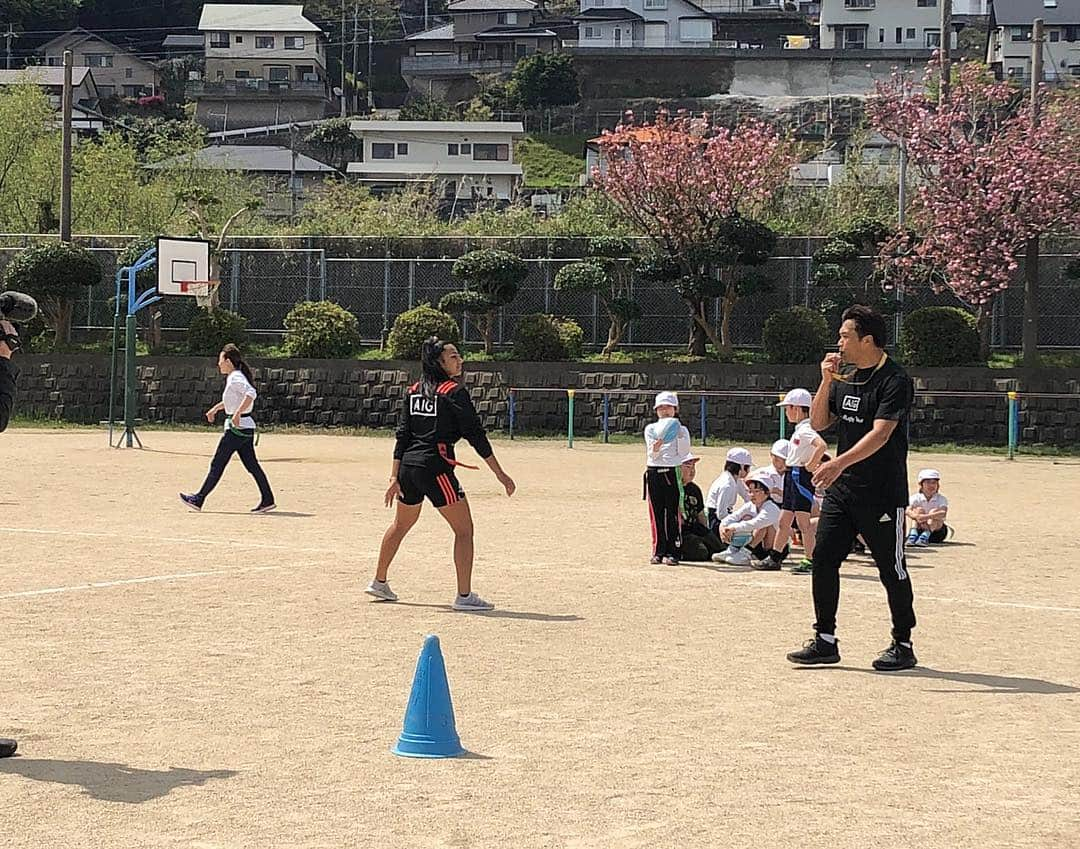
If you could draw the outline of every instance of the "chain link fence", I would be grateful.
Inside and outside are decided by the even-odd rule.
[[[461,288],[451,275],[453,258],[348,257],[328,255],[325,248],[235,247],[223,252],[220,293],[222,306],[247,317],[251,332],[273,338],[282,333],[285,315],[299,301],[329,299],[355,313],[364,343],[379,345],[400,313],[424,302],[436,305],[444,294]],[[775,312],[799,305],[821,310],[831,298],[845,303],[854,297],[853,290],[813,285],[810,256],[777,256],[756,272],[767,288],[737,302],[730,322],[731,342],[736,347],[759,348],[765,321]],[[608,321],[597,296],[559,293],[554,287],[555,273],[572,258],[525,259],[528,272],[516,300],[500,311],[494,339],[499,347],[512,346],[516,324],[522,315],[540,312],[572,318],[583,328],[586,347],[597,351],[606,341]],[[1040,345],[1049,348],[1080,348],[1080,283],[1065,276],[1066,265],[1079,259],[1076,254],[1052,253],[1042,255],[1040,266]],[[631,293],[643,309],[642,319],[631,323],[624,347],[678,347],[687,344],[690,326],[689,309],[672,287],[647,284],[634,279]],[[87,289],[75,308],[75,330],[88,331],[112,329],[117,247],[90,246],[102,263],[103,283]],[[992,317],[992,345],[998,349],[1018,348],[1022,342],[1023,263],[1014,276],[1017,284],[994,301]],[[890,344],[895,343],[907,314],[924,306],[958,306],[970,309],[950,292],[921,291],[889,294],[897,303]],[[164,330],[184,331],[197,310],[194,299],[176,297],[159,302]],[[707,304],[708,320],[719,327],[722,309],[718,299]],[[481,343],[475,324],[466,319],[462,328],[467,343]],[[0,247],[0,273],[20,247]],[[869,275],[873,261],[866,257],[855,271],[855,279]],[[867,297],[880,297],[880,292],[864,290]]]

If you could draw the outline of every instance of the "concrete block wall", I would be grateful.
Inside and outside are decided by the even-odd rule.
[[[470,364],[465,379],[488,430],[507,430],[509,422],[509,393],[514,387],[517,431],[565,433],[568,413],[567,388],[575,388],[575,432],[584,436],[602,430],[604,392],[609,394],[609,430],[614,433],[639,433],[652,416],[653,393],[668,388],[682,394],[682,419],[697,439],[700,433],[700,391],[734,393],[724,397],[706,397],[707,433],[710,441],[771,441],[778,433],[777,397],[793,386],[817,387],[817,367],[698,364],[674,365],[621,365],[511,362]],[[1074,445],[1080,435],[1080,370],[913,369],[917,392],[910,431],[914,442],[956,441],[1006,446],[1008,429],[1006,391],[1021,391],[1021,442]],[[416,363],[306,360],[253,361],[259,397],[257,419],[265,424],[393,428],[407,387],[417,376]],[[108,417],[109,358],[96,355],[20,355],[18,415],[96,424]],[[150,422],[199,423],[204,411],[218,401],[223,380],[211,358],[143,357],[138,362],[139,417]],[[115,409],[121,411],[122,376],[118,377]],[[1046,398],[1024,393],[1048,393],[1059,397]]]

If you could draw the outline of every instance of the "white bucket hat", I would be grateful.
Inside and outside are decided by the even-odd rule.
[[[790,441],[786,439],[779,439],[772,444],[770,451],[771,455],[786,459],[787,456],[790,449]]]
[[[776,406],[786,406],[809,407],[812,405],[812,395],[807,389],[801,388],[789,390],[784,397]]]
[[[680,405],[676,393],[669,391],[662,391],[655,396],[654,409],[658,408],[659,406],[666,405],[672,406],[677,408]]]
[[[927,468],[920,471],[917,479],[920,484],[926,480],[940,480],[941,476],[939,471],[935,469],[931,469]]]
[[[733,462],[742,465],[752,465],[752,455],[747,449],[740,447],[734,447],[727,452],[726,459],[729,462]]]

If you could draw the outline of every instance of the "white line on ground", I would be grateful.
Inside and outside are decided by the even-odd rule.
[[[140,577],[41,589],[0,594],[0,600],[23,598],[97,589],[102,589],[134,584],[166,582],[237,573],[279,570],[282,566],[263,566],[259,567],[238,567],[234,569],[224,569],[177,573],[166,575]]]
[[[241,540],[221,538],[208,539],[202,538],[168,537],[157,536],[153,538],[155,543],[165,542],[235,548],[261,549],[279,550],[287,547],[289,551],[328,554],[335,553],[335,549],[310,547],[304,548],[275,543],[257,543]],[[91,538],[114,539],[128,541],[142,541],[143,537],[112,533],[12,527],[0,526],[0,533],[9,533],[48,536],[65,536]]]

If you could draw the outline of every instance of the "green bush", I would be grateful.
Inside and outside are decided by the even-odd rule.
[[[829,336],[827,324],[822,315],[806,307],[798,306],[772,314],[765,322],[762,335],[764,349],[770,363],[779,364],[816,364],[822,361]]]
[[[360,348],[360,339],[356,317],[346,309],[330,301],[300,302],[286,315],[284,322],[286,333],[283,348],[288,356],[307,358],[349,358]]]
[[[582,330],[573,322],[565,322],[546,314],[536,313],[521,317],[515,329],[513,354],[515,359],[533,362],[566,360],[570,357],[563,333],[573,336],[573,330],[565,331],[564,324],[573,325],[579,335]],[[581,344],[580,334],[576,343]]]
[[[931,367],[949,367],[986,364],[979,361],[980,341],[975,318],[963,309],[952,307],[927,307],[914,311],[904,318],[900,341],[900,347],[905,364],[912,366]]]
[[[239,314],[223,309],[197,309],[196,313],[189,325],[187,337],[188,352],[194,355],[217,355],[228,342],[241,347],[246,340],[247,319]]]
[[[848,262],[858,259],[859,253],[858,247],[845,239],[833,238],[826,242],[813,256],[813,262],[823,264],[835,264]]]
[[[70,341],[70,329],[75,301],[85,288],[99,284],[102,280],[102,267],[95,254],[86,248],[63,242],[51,242],[31,246],[15,254],[3,272],[3,288],[21,291],[35,298],[45,322],[55,333],[55,343],[63,344]]]
[[[578,323],[572,319],[556,318],[554,320],[558,328],[560,338],[565,354],[565,359],[574,360],[581,359],[584,352],[584,331]]]
[[[425,303],[403,313],[396,318],[387,340],[387,346],[392,358],[407,360],[419,360],[423,343],[427,338],[434,336],[456,345],[460,343],[460,328],[453,316],[436,309],[429,304]]]

